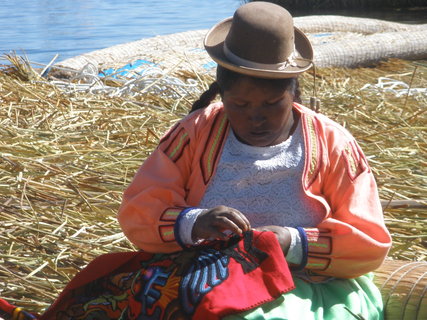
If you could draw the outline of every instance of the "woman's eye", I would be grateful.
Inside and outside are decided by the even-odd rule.
[[[281,100],[282,99],[278,99],[271,101],[267,101],[267,103],[265,104],[270,105],[274,105],[280,102]]]

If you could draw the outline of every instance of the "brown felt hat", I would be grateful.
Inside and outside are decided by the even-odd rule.
[[[281,6],[267,2],[257,1],[245,4],[239,7],[233,16],[222,21],[211,28],[205,37],[204,45],[211,58],[220,65],[233,71],[251,76],[265,78],[288,78],[293,77],[307,70],[312,66],[313,56],[313,49],[309,40],[301,31],[293,26],[293,19],[289,12]]]

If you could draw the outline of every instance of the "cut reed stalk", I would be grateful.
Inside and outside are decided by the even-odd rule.
[[[34,70],[17,58],[11,58],[14,65],[0,68],[0,296],[8,298],[11,302],[40,311],[47,307],[71,278],[93,258],[104,253],[135,249],[122,234],[116,219],[116,215],[124,188],[128,185],[137,169],[154,148],[165,131],[188,112],[192,103],[213,79],[209,74],[196,74],[193,70],[177,71],[172,75],[183,80],[193,79],[197,85],[185,92],[172,88],[163,88],[161,92],[153,92],[154,85],[139,94],[115,96],[100,92],[64,91],[36,75]],[[412,80],[412,88],[427,88],[427,67],[419,63],[415,74],[412,62],[392,60],[370,69],[316,69],[316,93],[322,104],[322,112],[343,125],[354,135],[367,155],[378,183],[381,198],[386,204],[396,200],[422,203],[427,197],[426,164],[426,95],[397,95],[374,86],[380,77],[389,77],[408,83]],[[425,260],[427,255],[425,232],[427,228],[427,211],[425,207],[385,205],[385,220],[395,240],[390,257],[405,260]],[[313,92],[313,76],[305,73],[299,80],[305,92]],[[123,82],[116,81],[115,86],[119,88]]]

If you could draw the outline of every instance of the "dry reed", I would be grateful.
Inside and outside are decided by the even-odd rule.
[[[115,217],[123,191],[142,162],[153,149],[164,132],[186,113],[197,96],[193,91],[174,99],[167,95],[154,94],[147,89],[142,95],[117,97],[83,92],[65,93],[46,81],[42,81],[20,61],[15,61],[15,66],[0,66],[0,295],[11,302],[36,311],[41,311],[50,304],[69,280],[93,258],[103,253],[134,249],[122,234]],[[414,74],[414,63],[402,61],[391,61],[370,69],[318,69],[315,90],[322,103],[321,111],[345,126],[354,134],[369,158],[378,182],[382,199],[426,199],[426,95],[410,95],[398,97],[390,93],[359,90],[366,84],[375,84],[379,77],[385,76],[411,83],[413,88],[427,88],[427,67],[420,64]],[[427,252],[427,210],[422,208],[412,209],[385,209],[386,223],[395,238],[391,257],[406,260],[425,260]],[[181,71],[176,76],[196,79],[199,92],[203,91],[212,80],[211,76]],[[306,97],[314,91],[312,74],[307,74],[300,78]]]

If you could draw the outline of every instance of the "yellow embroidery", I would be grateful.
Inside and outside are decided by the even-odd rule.
[[[170,154],[169,157],[170,158],[172,159],[177,152],[182,146],[188,135],[189,134],[185,132],[180,138],[179,142],[178,144]]]
[[[327,244],[315,243],[308,243],[308,246],[320,247],[327,248],[328,246]]]
[[[322,258],[310,256],[309,255],[308,260],[306,266],[308,268],[319,270],[326,270],[330,262],[330,259],[328,258]]]
[[[16,320],[22,319],[25,317],[21,314],[22,310],[22,309],[18,307],[14,309],[12,315],[12,319],[18,319]]]
[[[212,162],[212,158],[214,154],[218,144],[220,138],[224,129],[227,119],[225,115],[224,115],[222,120],[221,121],[220,126],[214,140],[211,148],[209,152],[207,164],[208,176],[210,177],[212,173],[213,164]]]
[[[325,265],[325,263],[307,263],[306,267],[324,267]]]
[[[168,210],[165,215],[168,216],[178,216],[180,214],[181,210],[173,211],[175,210]]]
[[[350,145],[347,145],[345,149],[345,152],[347,156],[347,161],[348,159],[350,173],[351,177],[356,177],[357,173],[357,163],[355,159],[351,148]]]
[[[315,173],[317,166],[318,147],[317,143],[317,139],[314,127],[313,118],[311,117],[307,117],[308,132],[310,141],[311,148],[310,149],[311,153],[310,160],[310,165],[306,180],[307,184],[308,185],[313,177],[314,172]]]
[[[166,242],[170,242],[175,240],[174,230],[174,226],[173,225],[169,225],[167,226],[160,226],[159,229],[160,235],[163,241]]]

